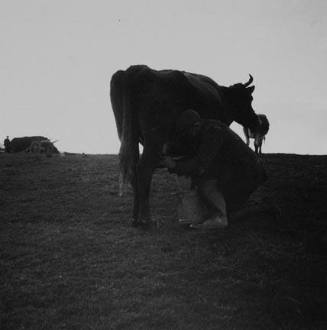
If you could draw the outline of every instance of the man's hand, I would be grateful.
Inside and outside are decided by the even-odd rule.
[[[176,167],[176,163],[174,159],[171,157],[167,156],[163,158],[161,162],[163,166],[169,168],[167,169],[172,169]]]

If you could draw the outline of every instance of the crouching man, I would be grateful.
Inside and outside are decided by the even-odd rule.
[[[193,184],[196,188],[199,196],[209,211],[207,216],[202,223],[192,225],[193,228],[206,229],[212,229],[223,228],[228,225],[228,212],[239,210],[249,197],[252,192],[261,184],[266,180],[266,173],[260,161],[252,150],[244,143],[240,137],[224,124],[218,121],[214,120],[201,119],[198,113],[193,110],[187,110],[182,113],[177,122],[176,127],[176,141],[183,146],[182,150],[189,150],[191,154],[177,161],[170,157],[165,157],[163,161],[163,165],[168,168],[170,172],[185,176],[191,177]]]

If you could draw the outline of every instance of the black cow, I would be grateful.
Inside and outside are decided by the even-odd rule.
[[[174,70],[154,70],[144,65],[130,66],[126,71],[119,70],[112,76],[110,90],[111,101],[121,145],[119,154],[120,160],[120,168],[123,182],[129,181],[134,190],[133,224],[149,224],[150,220],[149,194],[153,172],[159,162],[164,145],[173,140],[176,120],[181,113],[190,108],[195,110],[204,118],[217,119],[229,125],[234,121],[255,131],[258,125],[258,119],[252,107],[252,94],[255,87],[250,85],[253,80],[252,75],[246,84],[238,83],[229,87],[221,86],[207,76]],[[143,144],[144,149],[141,158],[139,154],[139,142]]]
[[[46,137],[42,136],[30,136],[26,137],[20,137],[14,138],[10,141],[9,148],[9,152],[15,153],[24,151],[28,148],[29,148],[31,144],[35,141],[39,141],[48,140]]]
[[[57,154],[59,153],[58,149],[54,146],[54,143],[57,141],[53,141],[53,142],[47,139],[46,140],[34,141],[31,144],[25,151],[31,153],[44,153],[49,156],[50,156],[53,154]]]

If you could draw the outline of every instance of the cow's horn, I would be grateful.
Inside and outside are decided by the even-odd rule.
[[[250,78],[249,78],[248,82],[245,83],[244,86],[245,87],[249,86],[253,81],[253,78],[251,74],[249,74]]]

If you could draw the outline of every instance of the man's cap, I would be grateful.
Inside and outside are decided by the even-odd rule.
[[[176,125],[176,130],[179,131],[183,131],[192,127],[195,123],[200,121],[201,119],[200,115],[195,110],[191,109],[184,111],[179,117],[177,120]]]

